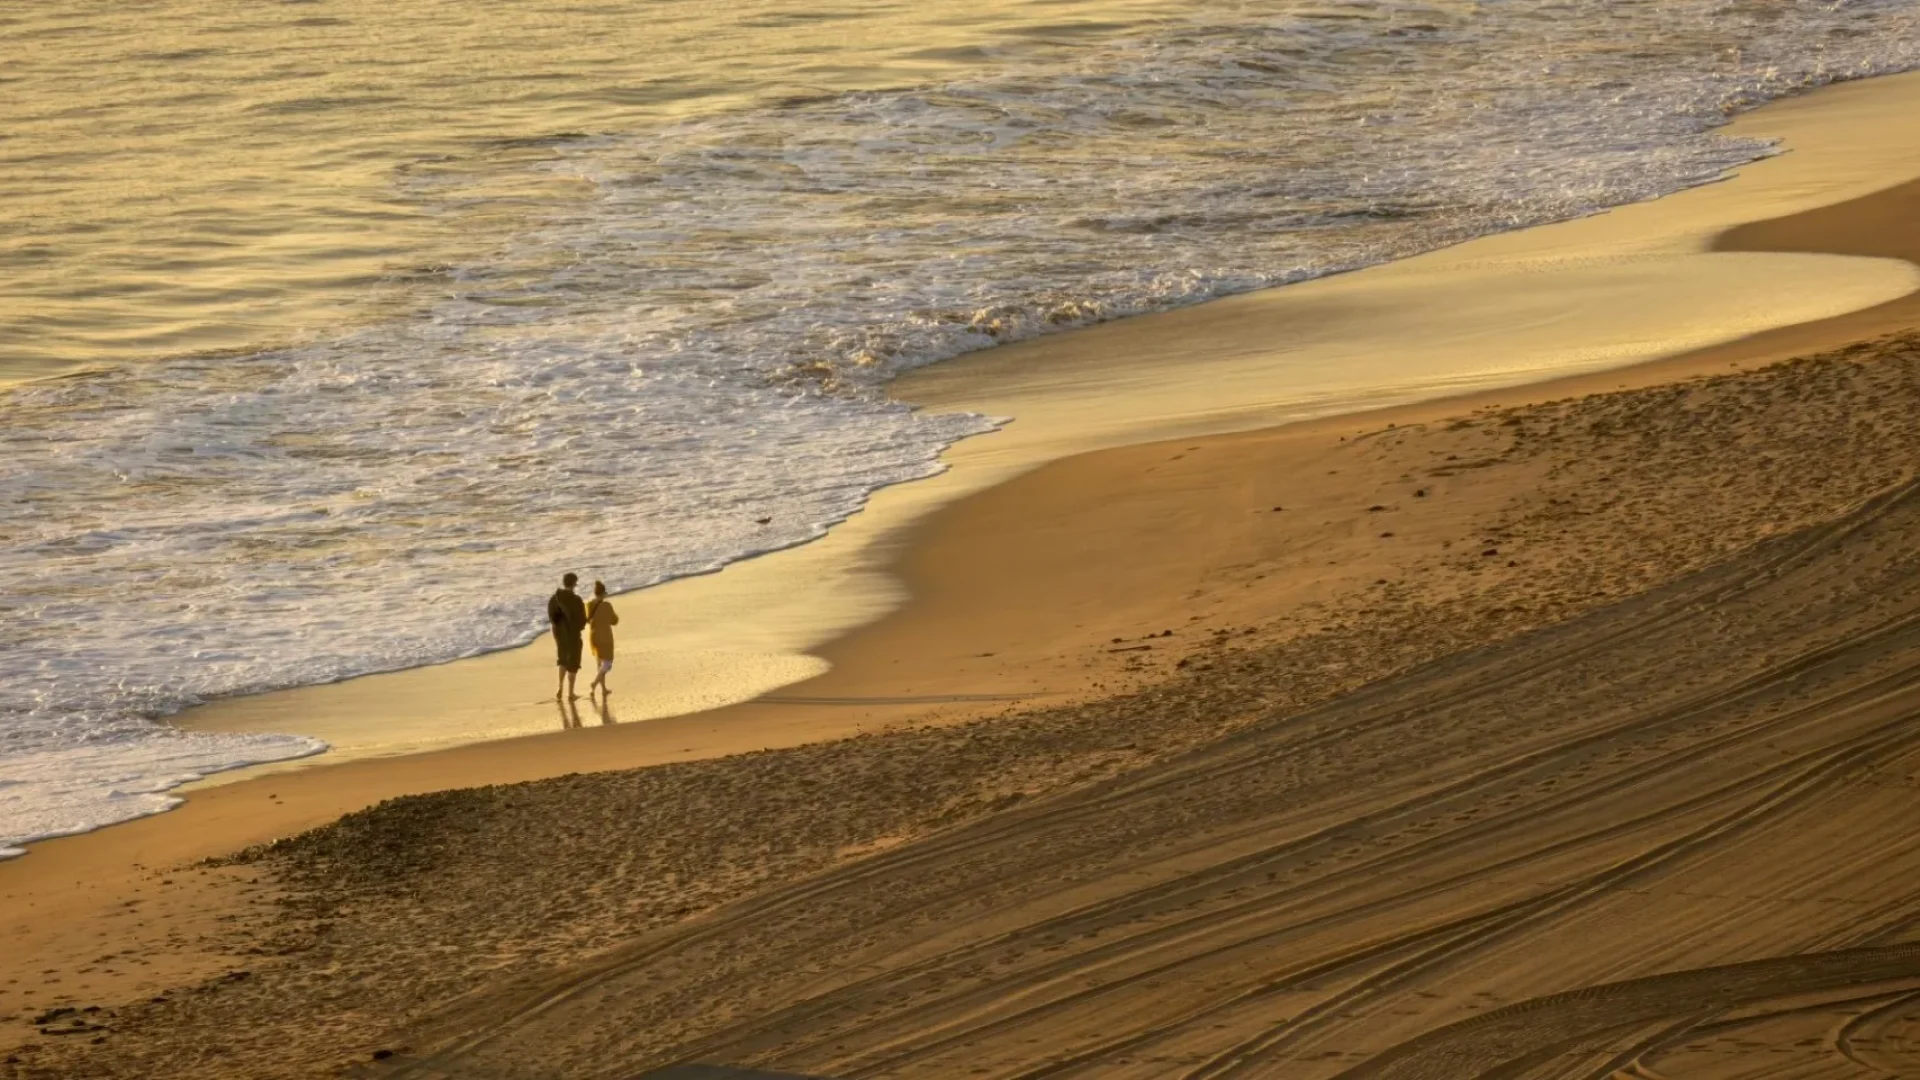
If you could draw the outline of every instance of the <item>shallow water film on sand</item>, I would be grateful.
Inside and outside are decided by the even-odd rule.
[[[1294,3],[987,3],[952,12],[762,0],[716,12],[691,2],[477,6],[434,0],[208,5],[181,2],[133,10],[95,2],[0,16],[15,45],[15,122],[0,153],[0,403],[0,850],[166,808],[169,787],[209,771],[318,751],[310,739],[181,734],[162,718],[202,699],[443,660],[512,645],[539,633],[544,593],[566,568],[630,589],[817,537],[882,486],[934,473],[941,449],[991,425],[984,417],[919,415],[883,398],[891,374],[1004,341],[1339,271],[1708,182],[1770,148],[1711,134],[1732,112],[1824,83],[1916,66],[1920,2]]]

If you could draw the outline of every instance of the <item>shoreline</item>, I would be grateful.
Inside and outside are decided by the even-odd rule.
[[[913,531],[944,507],[1052,462],[1102,448],[1310,422],[1541,381],[1638,366],[1723,346],[1740,355],[1787,355],[1838,332],[1825,325],[1915,294],[1920,276],[1913,264],[1846,262],[1847,257],[1887,258],[1867,235],[1832,248],[1717,241],[1723,231],[1878,190],[1886,181],[1920,176],[1920,154],[1880,135],[1920,103],[1920,72],[1831,86],[1739,116],[1723,133],[1784,139],[1788,151],[1738,170],[1731,179],[1572,221],[1500,234],[1360,271],[1080,329],[959,357],[900,377],[891,392],[921,408],[1012,417],[1012,423],[948,449],[945,474],[876,491],[863,510],[815,541],[630,594],[620,599],[631,632],[611,713],[560,709],[543,690],[552,677],[548,641],[441,664],[210,702],[172,718],[187,730],[302,734],[331,744],[324,754],[213,775],[181,789],[185,794],[255,777],[564,730],[693,716],[754,701],[848,696],[809,687],[831,673],[833,643],[903,608],[916,591],[893,570]]]
[[[876,516],[864,543],[897,570],[916,602],[837,638],[823,650],[833,669],[791,692],[720,710],[603,732],[588,730],[472,744],[433,753],[327,764],[194,790],[182,809],[90,834],[34,844],[26,857],[0,865],[8,937],[25,945],[8,969],[89,954],[81,939],[157,932],[91,918],[151,881],[146,868],[172,867],[306,828],[396,795],[789,746],[889,727],[981,716],[1026,701],[1071,702],[1154,681],[1174,659],[1169,654],[1105,651],[1115,636],[1129,649],[1162,630],[1245,628],[1275,605],[1307,606],[1376,577],[1392,558],[1358,554],[1367,512],[1349,505],[1299,503],[1329,519],[1305,541],[1349,559],[1335,573],[1277,592],[1204,580],[1251,540],[1229,528],[1184,580],[1177,565],[1137,557],[1173,493],[1202,493],[1180,512],[1203,515],[1274,500],[1244,473],[1207,457],[1313,462],[1347,435],[1464,414],[1495,405],[1542,401],[1753,366],[1880,333],[1874,328],[1920,325],[1920,296],[1911,294],[1858,311],[1769,331],[1664,360],[1237,434],[1181,435],[1202,457],[1162,440],[1075,454],[1027,469],[1017,482],[985,487],[907,526]],[[1724,234],[1726,248],[1797,244],[1811,252],[1831,236],[1880,258],[1913,257],[1920,245],[1886,225],[1920,202],[1920,186],[1910,182],[1854,202],[1813,209],[1808,217],[1751,223]],[[1102,351],[1143,334],[1143,318],[1009,348]],[[939,404],[955,400],[970,372],[935,370],[903,387]],[[1153,470],[1167,474],[1193,469],[1173,491],[1118,507],[1101,493],[1128,492]],[[1221,303],[1175,312],[1166,334],[1191,342],[1191,327],[1221,316]],[[1522,254],[1545,230],[1594,229],[1606,216],[1493,238]],[[1104,506],[1116,527],[1102,543],[1088,543],[1086,515]],[[1036,581],[1046,596],[1080,596],[1082,604],[1034,617]],[[1172,619],[1204,587],[1219,599],[1201,620]],[[1250,414],[1205,419],[1228,429],[1285,409],[1267,403]],[[1672,214],[1671,204],[1720,184],[1628,210]],[[540,687],[551,674],[536,643],[535,680]],[[1019,361],[997,350],[975,356],[987,364]],[[1785,103],[1804,114],[1815,95]],[[1124,570],[1117,591],[1100,584]],[[1019,535],[1005,534],[1009,519],[1023,523]]]

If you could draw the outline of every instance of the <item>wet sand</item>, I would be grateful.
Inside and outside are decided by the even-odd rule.
[[[530,1044],[577,1076],[689,1054],[878,1075],[1129,1073],[1318,1075],[1417,1052],[1490,1005],[1644,977],[1901,940],[1903,848],[1883,843],[1906,786],[1852,781],[1899,773],[1900,698],[1849,705],[1901,664],[1907,582],[1895,537],[1915,456],[1912,341],[1676,391],[1665,385],[1920,323],[1910,298],[1654,365],[1289,428],[1136,446],[1067,458],[951,506],[886,544],[917,601],[826,650],[834,671],[777,699],[693,717],[306,770],[196,793],[183,812],[37,849],[0,872],[11,955],[0,975],[8,1031],[38,1045],[14,1067],[24,1075],[304,1075],[397,1048],[390,1070],[486,1069],[531,1076]],[[1553,1014],[1576,1049],[1640,1021],[1678,1032],[1673,999],[1748,1001],[1722,985],[1778,982],[1800,995],[1784,1024],[1824,1024],[1826,987],[1864,978],[1886,1004],[1898,1000],[1904,951],[1793,960],[1793,978],[1751,968],[1576,999],[1630,1002],[1614,1024],[1586,1027],[1586,1006]],[[1915,187],[1725,236],[1723,246],[1914,258]],[[641,771],[401,801],[239,866],[176,869],[401,793],[799,743],[885,724],[978,721]],[[47,1036],[25,1023],[62,999],[108,1011],[53,1019]],[[1054,340],[1109,352],[1131,323]],[[1655,881],[1672,879],[1668,908],[1629,910]],[[1648,920],[1627,956],[1591,944]],[[1667,861],[1634,863],[1698,832]]]

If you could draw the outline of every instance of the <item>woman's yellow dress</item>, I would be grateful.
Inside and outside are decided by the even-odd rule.
[[[590,645],[594,656],[601,661],[611,661],[614,656],[614,637],[612,627],[618,624],[619,619],[611,604],[603,599],[597,598],[588,605],[588,625]]]

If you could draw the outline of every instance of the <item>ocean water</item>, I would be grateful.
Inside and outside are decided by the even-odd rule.
[[[634,588],[818,537],[881,487],[937,472],[939,451],[994,421],[914,412],[884,397],[892,374],[1009,340],[1374,264],[1504,229],[1557,220],[1711,181],[1772,148],[1713,134],[1731,113],[1828,82],[1920,66],[1920,0],[1606,0],[1547,2],[992,0],[966,5],[584,0],[482,6],[447,0],[165,0],[134,6],[92,1],[0,12],[10,116],[0,136],[0,852],[168,808],[175,785],[212,771],[321,751],[301,737],[184,734],[165,717],[205,699],[445,660],[522,643],[541,631],[544,596],[564,568]]]

